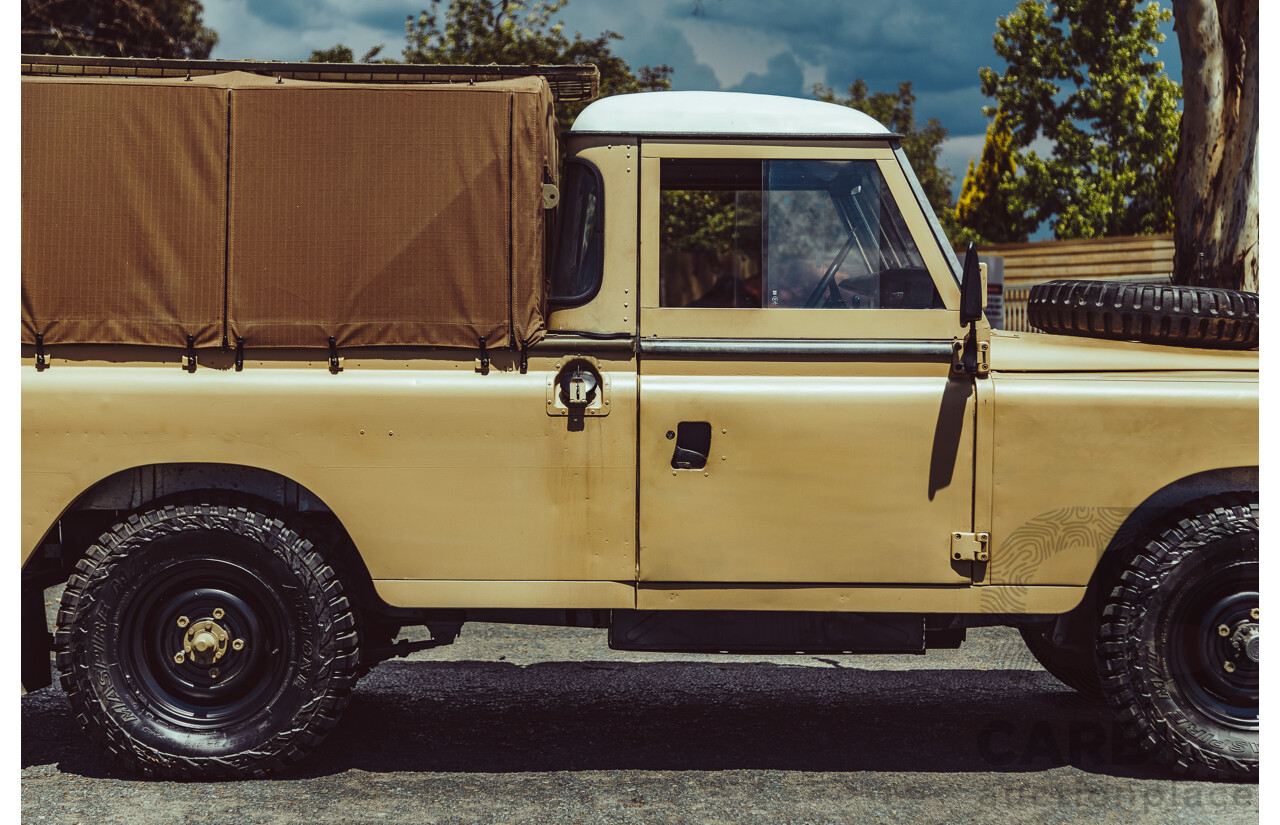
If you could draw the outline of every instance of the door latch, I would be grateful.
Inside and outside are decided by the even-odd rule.
[[[571,409],[576,407],[585,408],[593,398],[597,388],[597,381],[595,376],[589,369],[579,366],[561,379],[566,395],[565,402]]]
[[[584,356],[572,356],[555,365],[555,374],[547,376],[546,410],[549,416],[607,416],[610,408],[610,380],[594,359]]]

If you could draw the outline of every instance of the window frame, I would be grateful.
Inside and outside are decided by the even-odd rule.
[[[548,303],[552,309],[565,309],[583,306],[594,300],[600,292],[603,283],[605,250],[605,187],[603,175],[595,164],[583,158],[571,157],[565,163],[561,183],[567,180],[569,169],[575,166],[583,167],[591,173],[595,186],[597,198],[597,207],[594,234],[599,247],[594,273],[588,290],[575,296],[557,296],[553,292],[555,274],[558,270],[562,236],[565,224],[564,215],[558,211],[567,205],[563,198],[558,206],[555,219],[556,231],[548,268]]]
[[[640,332],[641,338],[951,339],[962,331],[958,323],[959,289],[947,260],[900,167],[892,146],[881,140],[755,142],[751,141],[666,141],[642,142],[640,173]],[[874,160],[941,297],[944,308],[922,309],[895,309],[873,308],[846,311],[796,308],[696,308],[659,306],[659,253],[661,162],[665,158],[699,159],[820,160]]]

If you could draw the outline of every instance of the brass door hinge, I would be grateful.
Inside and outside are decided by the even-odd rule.
[[[964,561],[989,562],[989,533],[984,532],[978,533],[954,532],[951,535],[951,560],[956,561]]]

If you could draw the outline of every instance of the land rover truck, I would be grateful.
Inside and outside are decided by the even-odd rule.
[[[1099,282],[1056,282],[1040,286],[1028,310],[1042,333],[994,330],[983,315],[983,269],[972,254],[958,260],[894,135],[862,112],[816,101],[740,94],[661,92],[598,99],[559,136],[554,103],[595,94],[595,67],[430,67],[24,58],[22,92],[22,677],[27,690],[59,678],[74,714],[98,745],[146,776],[270,776],[303,757],[336,725],[360,675],[395,652],[400,628],[421,625],[443,646],[473,621],[606,628],[613,648],[668,651],[910,653],[961,645],[968,627],[1014,625],[1051,674],[1108,705],[1154,758],[1197,776],[1256,776],[1259,684],[1257,296],[1220,290]],[[41,594],[66,582],[51,633]]]

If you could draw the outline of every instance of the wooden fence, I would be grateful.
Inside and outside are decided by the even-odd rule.
[[[1004,329],[1021,331],[1032,331],[1026,319],[1026,304],[1031,286],[1055,279],[1106,280],[1140,283],[1169,283],[1172,277],[1173,243],[1171,234],[1160,235],[1003,244],[980,247],[978,251],[982,256],[1000,256],[1003,260],[1003,278]]]

